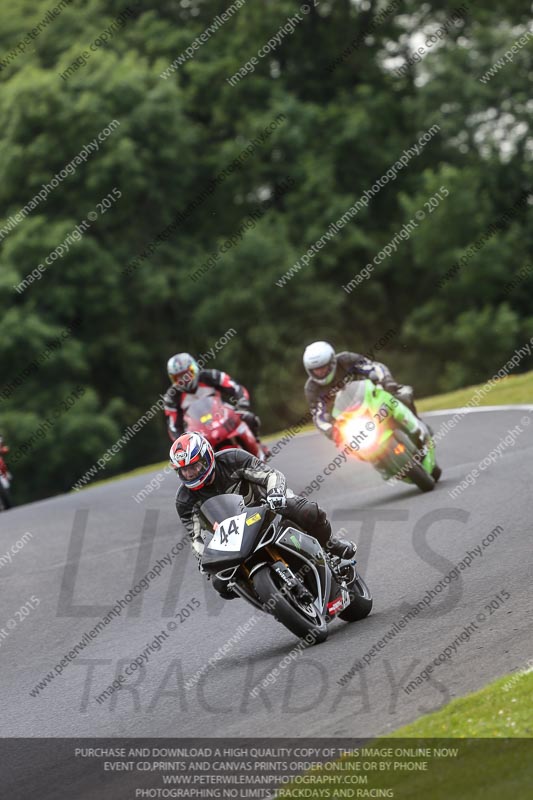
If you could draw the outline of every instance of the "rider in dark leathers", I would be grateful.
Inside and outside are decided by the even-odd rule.
[[[337,392],[350,381],[367,378],[382,385],[384,389],[401,401],[418,417],[413,398],[412,388],[397,383],[388,368],[383,364],[370,360],[366,356],[347,351],[336,354],[332,346],[326,342],[315,342],[307,347],[304,356],[304,366],[309,376],[304,389],[306,398],[315,424],[320,431],[331,439],[333,435],[333,424],[331,414]],[[426,436],[421,425],[420,437]]]
[[[182,482],[176,496],[176,508],[179,516],[191,538],[193,550],[199,560],[202,556],[204,547],[199,514],[200,505],[211,497],[226,493],[242,494],[246,505],[256,505],[266,500],[273,510],[293,522],[314,537],[333,555],[349,559],[355,554],[356,546],[348,541],[331,537],[331,526],[324,511],[315,503],[293,493],[287,486],[284,475],[245,451],[235,449],[222,451],[215,454],[206,439],[197,432],[180,437],[171,448],[170,458]],[[205,478],[193,476],[194,488],[187,488],[185,475],[196,464],[204,470]],[[216,590],[228,599],[235,597],[233,593],[226,593],[224,583],[214,578],[213,583]]]

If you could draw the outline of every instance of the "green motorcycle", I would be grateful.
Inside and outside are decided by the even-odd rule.
[[[348,455],[352,455],[362,461],[371,463],[385,480],[396,480],[415,485],[423,492],[431,491],[441,476],[441,470],[435,460],[435,448],[429,428],[420,420],[399,400],[381,387],[367,379],[352,382],[337,393],[332,413],[334,421],[333,436],[335,443]]]

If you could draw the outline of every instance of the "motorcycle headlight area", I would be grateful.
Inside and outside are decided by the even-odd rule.
[[[377,427],[377,423],[368,416],[354,416],[346,418],[341,427],[342,436],[344,443],[350,445],[354,450],[367,451],[371,450],[377,443],[379,438]]]

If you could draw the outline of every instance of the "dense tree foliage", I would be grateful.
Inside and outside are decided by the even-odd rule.
[[[166,358],[175,351],[208,352],[230,327],[238,332],[210,361],[250,387],[267,432],[295,421],[304,412],[302,350],[309,341],[324,337],[340,347],[367,352],[390,329],[396,331],[379,354],[402,381],[414,383],[419,395],[479,381],[491,375],[533,332],[533,270],[523,269],[532,259],[532,139],[530,134],[532,42],[522,45],[488,79],[480,80],[527,30],[531,4],[519,0],[463,5],[459,14],[446,2],[310,0],[308,4],[219,0],[92,0],[64,3],[50,20],[51,0],[3,2],[0,41],[0,248],[1,368],[0,428],[13,448],[19,500],[67,490],[164,392]],[[284,286],[276,283],[341,216],[434,124],[440,130]],[[107,474],[164,458],[168,445],[161,414],[130,441],[108,464]],[[418,227],[349,294],[342,289],[413,218]],[[227,81],[248,62],[254,66],[232,85]],[[94,139],[96,146],[79,165],[75,157]],[[258,52],[278,34],[270,53],[258,58]],[[41,191],[46,196],[28,210],[28,204]],[[440,193],[435,210],[425,204]]]

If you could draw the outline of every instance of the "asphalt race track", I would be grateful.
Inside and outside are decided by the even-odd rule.
[[[374,612],[361,623],[333,622],[326,643],[297,653],[280,665],[299,642],[273,619],[262,615],[189,690],[184,685],[256,612],[242,600],[223,602],[198,572],[188,546],[113,620],[33,698],[30,692],[134,584],[184,536],[173,506],[177,480],[172,473],[144,503],[131,499],[152,477],[148,474],[21,507],[0,516],[1,556],[28,530],[34,536],[0,570],[1,611],[2,737],[101,737],[314,736],[361,737],[387,733],[459,696],[480,688],[494,678],[524,666],[531,655],[531,550],[533,499],[533,406],[471,412],[439,442],[437,453],[444,475],[434,492],[425,495],[406,485],[388,486],[371,467],[355,462],[341,465],[312,495],[329,512],[335,531],[343,527],[359,546],[359,566],[374,595]],[[272,462],[286,473],[293,490],[302,491],[337,454],[333,446],[317,434],[304,434],[289,442]],[[416,615],[370,655],[372,647],[471,551],[470,563]],[[159,651],[149,652],[149,661],[100,705],[95,699],[163,631],[166,636]],[[408,694],[402,689],[469,626],[470,631],[422,684]],[[447,494],[507,437],[508,443],[473,483],[454,500]],[[249,692],[277,666],[278,678],[254,698]],[[365,665],[341,686],[337,681],[367,654]],[[427,417],[435,431],[452,415],[449,411]],[[26,616],[16,612],[35,597]],[[188,617],[181,609],[194,607]]]

